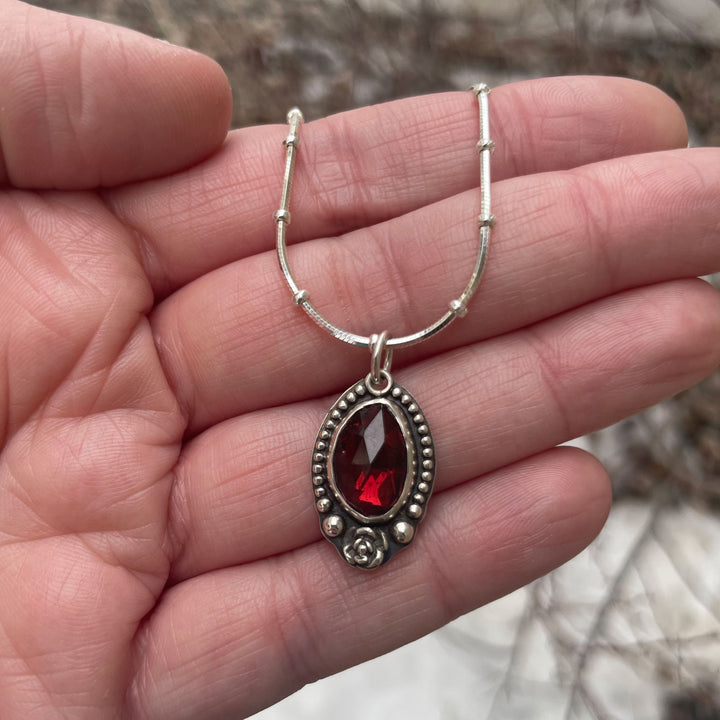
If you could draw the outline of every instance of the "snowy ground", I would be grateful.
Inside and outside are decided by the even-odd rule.
[[[659,720],[668,697],[689,683],[695,688],[720,676],[720,574],[716,570],[720,552],[720,524],[715,516],[686,507],[667,509],[641,502],[622,502],[615,507],[602,534],[590,548],[550,576],[459,619],[439,631],[387,655],[308,686],[282,702],[254,716],[254,720],[300,720],[323,717],[361,720],[386,718],[436,720],[500,719],[507,720],[589,720],[600,717],[640,720]]]

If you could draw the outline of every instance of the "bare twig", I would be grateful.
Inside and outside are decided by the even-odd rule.
[[[565,720],[570,720],[572,712],[582,687],[583,674],[590,655],[591,650],[604,624],[607,614],[614,603],[621,585],[625,580],[628,572],[633,565],[653,531],[661,509],[661,503],[655,502],[652,507],[649,518],[625,557],[622,565],[616,574],[603,599],[599,605],[593,622],[587,634],[581,647],[575,664],[575,668],[571,682],[565,711],[563,716]]]

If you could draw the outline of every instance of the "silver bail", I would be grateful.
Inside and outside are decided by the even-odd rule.
[[[389,338],[389,334],[386,330],[378,334],[372,334],[370,337],[369,348],[371,355],[371,364],[370,379],[373,385],[378,386],[382,384],[384,380],[390,373],[393,351],[387,344]]]

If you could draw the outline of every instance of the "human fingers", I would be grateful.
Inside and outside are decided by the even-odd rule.
[[[443,493],[434,503],[432,523],[428,522],[411,551],[402,554],[381,571],[366,573],[345,566],[324,543],[317,543],[277,557],[193,578],[171,589],[140,634],[133,681],[128,696],[128,717],[208,718],[246,717],[310,682],[393,649],[435,629],[463,613],[503,595],[561,564],[582,549],[599,532],[611,502],[607,475],[597,461],[580,451],[561,447]]]
[[[438,472],[435,488],[438,492],[611,423],[683,389],[710,373],[720,359],[720,295],[700,280],[686,280],[634,290],[606,298],[522,330],[434,357],[397,372],[399,382],[414,392],[434,433]],[[319,529],[310,491],[310,455],[322,417],[335,398],[254,412],[213,427],[186,445],[176,470],[169,519],[170,536],[176,541],[171,579],[175,582],[217,569],[289,551],[318,539]],[[427,524],[435,523],[433,499]]]
[[[622,289],[670,279],[706,274],[720,268],[720,249],[714,235],[718,220],[717,195],[720,188],[720,152],[708,149],[675,151],[622,158],[567,172],[534,175],[496,183],[494,193],[495,228],[485,277],[467,316],[433,341],[397,353],[396,362],[408,363],[426,355],[510,331]],[[321,331],[292,302],[273,253],[268,252],[212,272],[175,293],[156,309],[152,323],[165,366],[194,433],[223,419],[265,406],[325,395],[367,372],[368,354],[342,345]],[[399,335],[424,327],[441,315],[467,281],[476,248],[475,217],[480,207],[476,191],[469,191],[419,211],[337,240],[310,241],[290,250],[290,258],[302,286],[307,288],[315,305],[341,326],[363,334],[388,329]]]
[[[292,208],[291,243],[341,233],[390,219],[478,185],[477,129],[477,104],[470,93],[448,93],[393,102],[338,115],[303,126]],[[221,154],[186,174],[120,190],[106,196],[114,211],[144,239],[145,263],[157,294],[163,295],[212,269],[273,247],[274,237],[272,214],[278,207],[284,159],[282,144],[287,129],[276,126],[245,129],[231,135]],[[563,77],[528,81],[495,88],[490,99],[490,131],[496,145],[493,161],[493,179],[578,166],[606,158],[683,146],[687,144],[687,128],[679,109],[668,97],[649,85],[618,78]]]
[[[11,0],[0,1],[3,28],[0,53],[0,183],[23,188],[90,188],[114,185],[166,174],[186,167],[206,157],[222,143],[228,128],[231,108],[230,88],[222,70],[211,59],[128,30],[91,20],[51,12]]]

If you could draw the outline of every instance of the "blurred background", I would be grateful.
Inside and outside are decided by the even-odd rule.
[[[387,656],[314,684],[256,716],[257,720],[293,720],[318,717],[369,718],[576,720],[584,719],[720,720],[720,375],[718,371],[699,386],[618,425],[575,442],[597,454],[612,473],[616,503],[605,531],[585,553],[545,578]],[[479,79],[492,85],[535,76],[582,73],[623,75],[656,84],[678,101],[689,120],[692,145],[720,145],[720,0],[206,0],[46,0],[32,4],[121,24],[209,54],[221,64],[231,80],[235,99],[234,126],[283,121],[288,106],[301,105],[307,119],[408,95],[465,88]]]

